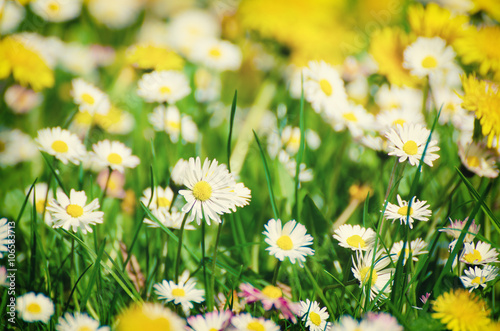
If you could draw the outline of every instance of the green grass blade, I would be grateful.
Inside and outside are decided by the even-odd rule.
[[[300,165],[301,165],[305,148],[305,129],[304,106],[304,100],[303,77],[302,80],[301,89],[300,110],[299,117],[300,117],[299,121],[300,135],[300,142],[299,149],[296,155],[296,163],[295,186],[295,202],[292,213],[292,217],[300,223],[299,214],[298,209],[299,211],[299,188],[300,182],[299,184]]]
[[[237,96],[237,90],[235,90],[235,91],[231,107],[230,118],[229,130],[227,146],[227,166],[230,173],[231,171],[230,163],[231,153],[231,143],[233,130],[234,120],[236,110]]]
[[[99,248],[99,250],[97,254],[96,259],[93,264],[93,268],[92,273],[90,277],[89,283],[81,301],[80,304],[81,307],[85,308],[95,283],[96,283],[97,277],[100,270],[100,265],[102,258],[106,242],[106,238],[105,237]]]

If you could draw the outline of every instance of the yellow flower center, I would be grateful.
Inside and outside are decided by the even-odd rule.
[[[45,207],[45,200],[44,198],[42,199],[38,199],[35,204],[36,205],[36,209],[38,213],[43,213],[43,211]]]
[[[214,328],[210,328],[209,331],[219,331],[219,330]]]
[[[96,330],[88,326],[83,326],[81,327],[80,327],[76,330],[79,331],[89,331]]]
[[[95,101],[93,97],[89,94],[87,93],[85,93],[81,95],[81,99],[86,103],[90,105],[93,105]]]
[[[328,96],[332,95],[333,90],[331,85],[329,81],[325,79],[323,79],[319,81],[319,83],[320,87],[324,94]]]
[[[257,331],[265,331],[265,329],[261,322],[255,321],[251,321],[253,322],[248,323],[247,328],[248,330]]]
[[[437,60],[432,56],[428,56],[423,59],[421,64],[423,68],[430,69],[435,68],[437,65]]]
[[[479,167],[480,163],[480,161],[478,157],[476,156],[469,156],[471,157],[467,157],[467,162],[469,166],[475,168],[475,167]]]
[[[309,318],[312,323],[317,326],[319,326],[321,323],[321,319],[320,315],[314,312],[310,312],[309,314]]]
[[[60,153],[66,153],[68,150],[69,149],[67,144],[63,141],[59,140],[57,140],[52,143],[51,147],[55,152]]]
[[[55,13],[59,12],[60,8],[59,4],[58,3],[54,1],[54,2],[49,3],[48,8],[51,12]]]
[[[181,126],[181,122],[179,121],[177,121],[165,120],[165,127],[167,127],[171,129],[172,130],[176,131],[180,130]]]
[[[371,268],[369,267],[365,267],[360,270],[360,277],[363,283],[367,283],[369,279],[370,275],[370,272]],[[371,273],[371,286],[373,286],[375,284],[378,277],[378,276],[375,270],[374,269]]]
[[[169,207],[171,203],[172,202],[168,199],[164,197],[158,197],[157,201],[158,207]]]
[[[418,147],[415,141],[411,140],[408,140],[403,146],[403,150],[406,154],[410,155],[414,155],[418,153]]]
[[[482,261],[482,257],[480,252],[478,250],[474,249],[472,253],[469,253],[464,256],[465,261],[466,261],[470,264],[472,264],[476,262],[480,262]]]
[[[122,157],[119,154],[115,153],[110,153],[107,158],[108,162],[111,164],[121,164],[123,160],[122,161]]]
[[[199,181],[199,182],[195,184],[192,191],[194,196],[197,200],[204,201],[209,200],[212,194],[212,188],[208,182],[204,181]]]
[[[282,235],[276,242],[277,246],[283,250],[291,250],[293,247],[293,243],[290,237],[286,235]]]
[[[172,295],[178,297],[183,297],[185,296],[185,292],[184,289],[178,288],[176,288],[172,290]]]
[[[282,290],[276,286],[268,285],[262,290],[262,294],[272,299],[277,299],[282,297]]]
[[[349,113],[345,113],[342,115],[344,119],[348,120],[346,121],[356,122],[358,121],[357,117],[351,112],[347,112]]]
[[[210,48],[209,55],[213,58],[219,58],[221,55],[222,54],[219,48],[215,47],[211,49]]]
[[[402,126],[407,122],[403,119],[398,119],[394,121],[393,121],[392,125],[395,126],[399,125],[398,124]]]
[[[74,204],[69,204],[66,208],[66,212],[72,217],[76,218],[82,216],[83,214],[83,209],[81,206]]]
[[[478,277],[480,276],[476,277],[471,281],[472,284],[476,284],[479,285],[485,282],[485,277]]]
[[[28,304],[27,308],[26,308],[28,312],[34,314],[38,314],[42,311],[41,306],[37,303],[35,302]]]
[[[171,93],[171,89],[169,88],[170,87],[164,86],[160,88],[160,93],[165,94],[169,94]]]
[[[364,248],[366,245],[365,241],[358,235],[354,235],[347,238],[346,242],[350,245],[350,246],[358,248]]]
[[[408,206],[403,206],[398,209],[398,214],[402,215],[403,216],[411,215],[410,216],[413,214],[413,208],[410,207],[409,214],[408,213]]]

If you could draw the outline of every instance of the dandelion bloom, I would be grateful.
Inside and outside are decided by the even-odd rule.
[[[123,311],[117,318],[117,325],[116,330],[119,331],[156,330],[184,330],[186,325],[185,321],[169,309],[158,303],[147,303],[134,305]]]

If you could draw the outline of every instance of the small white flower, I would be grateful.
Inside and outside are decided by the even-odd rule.
[[[0,20],[0,32],[4,35],[15,30],[24,18],[25,16],[25,10],[23,6],[16,2],[0,0],[0,6],[3,10],[1,19]]]
[[[373,129],[375,119],[373,115],[365,110],[363,106],[350,103],[343,107],[336,107],[329,110],[325,111],[325,116],[336,132],[345,130],[347,128],[350,132],[352,136],[356,138],[362,136],[365,131]]]
[[[64,315],[59,317],[58,323],[56,326],[56,331],[108,331],[111,329],[107,326],[99,327],[99,321],[95,320],[89,316],[85,313],[76,312],[73,314],[66,312]]]
[[[428,201],[420,201],[413,196],[410,208],[407,201],[401,199],[400,195],[398,193],[397,197],[398,205],[388,203],[384,216],[389,219],[395,220],[399,218],[400,224],[408,224],[411,230],[413,228],[413,224],[414,220],[423,221],[428,221],[428,218],[431,216],[432,212],[429,208],[430,206],[425,204]]]
[[[64,164],[68,164],[68,161],[78,165],[86,155],[85,147],[78,137],[78,136],[66,130],[59,127],[47,128],[38,131],[38,136],[35,140],[39,145],[39,149],[49,154],[54,156]]]
[[[270,255],[274,256],[281,261],[288,257],[293,265],[297,260],[300,267],[302,267],[307,255],[314,255],[314,250],[307,246],[312,245],[313,237],[307,233],[305,226],[293,220],[289,221],[282,228],[282,224],[281,220],[270,219],[265,226],[265,231],[263,233],[266,237],[265,242],[270,246],[265,250],[268,250]]]
[[[47,324],[54,313],[54,304],[49,298],[44,295],[40,293],[36,294],[34,292],[30,292],[16,298],[16,309],[23,320],[27,322],[35,322],[39,321],[43,323]]]
[[[173,143],[177,143],[180,135],[181,137],[188,142],[193,143],[197,141],[198,137],[198,129],[196,125],[192,120],[190,116],[185,115],[181,115],[178,108],[174,105],[170,105],[167,107],[160,105],[154,109],[152,113],[148,115],[149,122],[151,123],[156,131],[163,131],[167,133]]]
[[[402,109],[414,114],[421,113],[422,91],[418,89],[409,88],[407,87],[402,87],[383,85],[377,92],[375,96],[375,101],[382,111],[389,111],[398,109]]]
[[[373,259],[374,249],[363,253],[359,251],[356,252],[356,261],[353,256],[353,266],[352,271],[355,277],[360,282],[360,286],[365,292],[365,287],[371,278],[370,291],[370,298],[373,299],[381,292],[380,299],[387,298],[387,296],[391,291],[391,275],[394,269],[392,268],[385,268],[390,264],[391,260],[389,256],[386,255],[382,256],[382,251],[378,251]],[[372,260],[376,261],[374,265],[372,265]]]
[[[420,238],[418,238],[410,242],[410,244],[407,243],[405,248],[404,265],[409,257],[411,251],[413,261],[418,261],[418,255],[426,254],[429,252],[424,250],[427,245],[427,243]],[[390,252],[391,254],[391,258],[395,264],[397,262],[401,254],[404,245],[404,241],[400,241],[395,243],[394,243],[392,248]]]
[[[155,292],[160,300],[165,300],[165,302],[172,302],[175,304],[181,304],[183,310],[187,315],[193,307],[193,303],[200,303],[204,301],[205,290],[195,289],[196,283],[194,279],[189,279],[189,274],[186,270],[179,279],[179,284],[177,284],[173,281],[164,280],[160,283],[154,285]]]
[[[174,206],[171,211],[165,210],[160,210],[158,209],[152,210],[152,214],[166,227],[176,229],[180,229],[185,216],[185,213],[177,210]],[[144,222],[150,226],[150,227],[155,228],[159,227],[158,223],[145,217]],[[193,230],[196,228],[186,220],[184,228],[186,230]]]
[[[98,223],[102,223],[104,214],[102,211],[94,211],[100,207],[99,204],[98,198],[96,198],[86,205],[87,197],[84,191],[77,191],[71,189],[69,198],[64,192],[60,191],[56,192],[57,200],[52,199],[46,209],[51,213],[53,221],[53,227],[57,229],[61,227],[66,230],[72,229],[76,233],[79,227],[85,235],[87,232],[92,232],[90,225],[94,225]]]
[[[188,161],[181,158],[176,163],[173,168],[171,172],[171,181],[173,181],[175,185],[180,186],[184,184],[184,181],[185,171],[188,167],[189,166],[189,162]]]
[[[486,282],[492,281],[497,277],[498,273],[498,268],[490,265],[486,265],[482,269],[477,266],[473,267],[469,267],[469,270],[464,270],[465,275],[460,277],[460,281],[461,280],[465,288],[470,288],[470,292],[480,287],[485,288],[486,286]]]
[[[239,47],[225,40],[213,39],[202,39],[194,45],[190,56],[194,62],[197,62],[202,64],[208,68],[220,71],[228,71],[226,70],[234,71],[239,69],[242,59],[242,54]]]
[[[98,165],[104,167],[111,167],[111,169],[116,170],[123,173],[125,168],[134,168],[140,163],[140,159],[136,156],[132,155],[131,149],[121,142],[117,141],[110,141],[106,139],[97,143],[93,145],[93,152],[92,156]]]
[[[47,21],[52,22],[61,22],[70,20],[77,17],[80,13],[82,5],[82,0],[34,0],[29,3],[33,12]]]
[[[305,302],[300,300],[301,309],[300,307],[299,316],[306,320],[305,324],[309,329],[311,331],[324,331],[330,329],[330,325],[327,321],[329,317],[326,307],[320,308],[320,307],[317,301],[312,302],[308,299],[307,298]]]
[[[402,126],[406,124],[421,124],[425,123],[425,119],[420,111],[416,112],[410,109],[395,109],[393,110],[388,110],[380,112],[376,117],[376,121],[382,132],[383,131],[389,130],[392,128],[396,129],[398,125]]]
[[[192,316],[187,319],[190,328],[194,331],[204,331],[221,330],[225,330],[230,321],[232,314],[230,310],[219,311],[215,311],[206,313],[205,316],[201,315]]]
[[[498,252],[495,248],[491,248],[491,246],[489,243],[478,241],[475,246],[474,243],[465,243],[463,251],[461,256],[460,261],[468,264],[477,265],[483,265],[488,263],[492,263],[499,262],[498,257]]]
[[[460,140],[458,143],[458,153],[463,165],[470,171],[476,174],[481,177],[494,178],[498,177],[499,171],[496,166],[496,161],[497,157],[493,151],[488,149],[484,145],[473,142],[469,143],[465,146]]]
[[[354,251],[361,250],[365,251],[370,249],[373,247],[376,236],[376,233],[370,228],[365,228],[358,225],[353,226],[349,224],[344,224],[334,231],[333,238],[339,241],[339,245],[342,247],[349,248]]]
[[[71,94],[75,103],[79,105],[79,112],[88,112],[92,116],[96,114],[106,115],[111,109],[111,104],[107,95],[99,89],[93,85],[87,82],[80,78],[72,80],[72,87]]]
[[[235,316],[231,319],[231,323],[236,331],[250,331],[254,330],[265,331],[279,331],[280,327],[274,322],[270,320],[267,320],[263,318],[255,318],[251,316],[251,315],[247,313],[243,313]]]
[[[139,81],[137,94],[148,102],[165,102],[172,104],[188,95],[191,91],[188,80],[184,73],[171,70],[169,71],[155,71],[143,75]]]
[[[142,1],[132,0],[112,0],[100,1],[88,1],[88,11],[97,21],[113,29],[121,29],[130,25],[134,22],[141,11]]]
[[[445,70],[451,68],[455,57],[455,53],[451,46],[446,46],[446,41],[438,37],[431,38],[419,37],[415,42],[407,47],[404,52],[404,61],[403,65],[405,68],[410,70],[411,74],[421,77],[429,75],[442,73]]]
[[[159,209],[166,211],[168,211],[173,201],[174,193],[171,188],[167,186],[168,187],[162,188],[161,186],[157,186],[154,191],[152,197],[152,189],[148,188],[143,191],[143,197],[140,199],[143,204],[148,207],[152,210]]]

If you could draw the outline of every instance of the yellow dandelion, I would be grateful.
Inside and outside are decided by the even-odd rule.
[[[449,10],[445,9],[434,3],[429,3],[425,8],[420,4],[412,5],[408,10],[408,19],[413,33],[417,36],[427,37],[428,38],[439,37],[445,40],[449,45],[453,45],[456,40],[464,36],[468,27],[468,17],[464,15],[453,15]]]
[[[455,47],[458,55],[461,57],[464,64],[479,64],[479,73],[482,75],[486,75],[490,70],[500,76],[500,49],[495,41],[500,40],[500,26],[484,26],[477,29],[471,29],[464,38],[462,38],[455,43]]]
[[[404,51],[408,45],[410,45],[414,38],[404,33],[401,29],[396,27],[392,28],[387,27],[380,30],[375,31],[372,35],[369,51],[378,64],[379,68],[379,73],[386,76],[389,82],[394,85],[401,86],[405,85],[409,87],[415,87],[420,80],[416,77],[411,75],[409,71],[403,67],[404,56],[403,55]]]
[[[498,85],[482,80],[478,80],[475,76],[462,76],[462,82],[465,95],[461,97],[463,101],[461,106],[465,109],[474,112],[481,125],[483,135],[488,137],[488,147],[492,147],[493,141],[496,140],[497,146],[500,140],[500,91]]]
[[[138,330],[161,331],[166,331],[185,330],[185,322],[177,315],[169,309],[158,303],[147,303],[147,302],[141,305],[133,305],[121,313],[118,317],[116,331],[134,331]]]
[[[474,295],[463,289],[457,289],[447,293],[445,293],[432,302],[435,313],[431,314],[433,318],[438,319],[449,329],[453,331],[461,331],[486,330],[491,321],[488,317],[489,311],[484,301]]]
[[[0,43],[0,79],[5,79],[12,73],[16,81],[25,86],[30,85],[33,89],[37,91],[48,87],[52,87],[54,83],[54,74],[52,70],[37,52],[31,49],[19,38],[14,35],[5,37]]]
[[[138,68],[143,69],[168,70],[182,70],[184,66],[184,62],[183,58],[173,51],[169,50],[167,47],[152,45],[135,45],[128,49],[127,54],[127,62]]]

